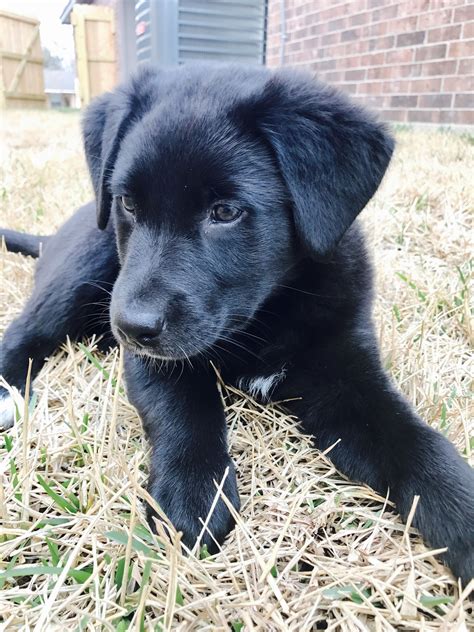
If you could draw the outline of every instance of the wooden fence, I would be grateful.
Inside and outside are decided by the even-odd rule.
[[[117,80],[116,46],[115,41],[115,21],[113,8],[101,6],[75,4],[71,16],[71,22],[74,27],[74,33],[77,73],[79,80],[81,103],[82,108],[88,104],[92,98],[112,89],[116,84]]]
[[[0,10],[0,108],[18,107],[22,108],[39,107],[46,107],[46,98],[44,88],[43,61],[38,21],[32,18],[17,15]]]

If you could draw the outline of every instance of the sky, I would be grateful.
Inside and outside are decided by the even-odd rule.
[[[65,65],[70,65],[74,59],[74,47],[72,26],[68,25],[62,25],[59,18],[63,9],[67,5],[67,0],[0,0],[0,8],[12,13],[36,18],[40,20],[40,34],[42,46],[48,48],[52,54],[60,57],[65,61]]]

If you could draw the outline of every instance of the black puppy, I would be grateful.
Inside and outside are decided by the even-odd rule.
[[[190,546],[195,542],[216,492],[215,484],[229,467],[223,490],[236,508],[239,504],[235,473],[227,448],[225,417],[210,359],[219,366],[224,379],[265,400],[290,400],[286,405],[322,450],[338,442],[329,455],[340,472],[390,495],[406,518],[416,494],[420,496],[414,522],[431,546],[449,548],[444,559],[465,583],[474,571],[474,475],[470,468],[446,439],[422,422],[394,388],[381,366],[371,315],[372,277],[360,230],[354,220],[377,189],[391,157],[394,143],[384,127],[337,92],[306,77],[286,71],[207,65],[168,71],[147,69],[113,93],[102,96],[89,107],[84,120],[85,149],[97,201],[82,208],[53,236],[45,240],[33,294],[20,317],[6,330],[2,351],[3,376],[22,392],[29,358],[33,358],[33,377],[64,338],[99,333],[95,303],[106,300],[109,284],[114,284],[110,307],[111,331],[124,348],[127,392],[139,413],[152,447],[149,490]],[[208,526],[218,542],[222,541],[234,524],[224,502],[219,500]],[[37,255],[41,239],[10,232],[5,237],[9,248]],[[5,391],[2,399],[4,426],[13,422],[12,403]],[[176,361],[183,363],[179,372],[170,373]],[[207,534],[203,541],[214,548]]]

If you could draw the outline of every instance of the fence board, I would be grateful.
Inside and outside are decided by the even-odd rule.
[[[44,86],[43,61],[39,30],[39,21],[31,18],[0,10],[0,107],[4,108],[21,107],[45,107],[46,101]]]
[[[91,99],[106,91],[111,90],[117,83],[117,69],[115,35],[115,21],[113,9],[103,6],[81,5],[75,4],[71,16],[71,22],[74,27],[74,32],[77,72],[79,80],[81,103],[82,107],[87,105]]]

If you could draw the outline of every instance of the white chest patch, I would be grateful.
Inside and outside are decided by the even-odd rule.
[[[238,382],[238,387],[245,392],[247,392],[253,399],[260,399],[268,402],[275,388],[286,376],[286,367],[282,367],[282,370],[269,376],[262,376],[250,378],[240,378]]]
[[[15,405],[13,399],[9,393],[5,393],[0,396],[0,430],[6,430],[14,425],[15,415]]]

